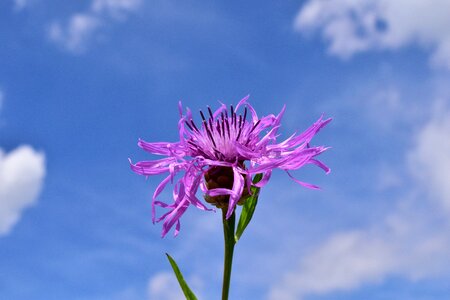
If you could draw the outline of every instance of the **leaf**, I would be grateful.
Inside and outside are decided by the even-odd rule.
[[[235,241],[238,242],[245,229],[251,220],[256,207],[259,195],[260,189],[259,187],[251,186],[252,195],[247,199],[246,199],[241,212],[236,232],[235,237]],[[253,179],[254,184],[259,182],[263,178],[262,174],[256,174]]]
[[[178,281],[183,292],[187,300],[197,300],[196,296],[194,294],[185,281],[181,272],[173,258],[167,253],[166,254],[166,255],[170,263]]]

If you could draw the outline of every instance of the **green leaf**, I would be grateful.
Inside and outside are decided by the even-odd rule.
[[[166,255],[170,263],[182,290],[187,300],[197,300],[196,296],[194,294],[185,281],[181,272],[173,258],[167,253],[166,254]]]
[[[245,229],[251,220],[255,209],[257,204],[258,199],[260,190],[261,189],[257,187],[253,186],[251,187],[252,195],[246,199],[241,212],[236,232],[235,237],[236,242],[239,240]],[[253,179],[254,184],[259,182],[263,178],[262,174],[256,174]]]

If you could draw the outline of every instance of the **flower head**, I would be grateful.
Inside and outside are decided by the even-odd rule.
[[[278,168],[286,171],[289,176],[299,184],[309,188],[317,189],[319,187],[295,179],[288,171],[298,169],[307,164],[315,164],[329,174],[330,169],[321,162],[314,158],[328,148],[321,146],[311,147],[309,143],[315,134],[332,120],[322,117],[300,135],[294,134],[280,143],[275,142],[285,106],[277,116],[271,115],[259,118],[255,110],[247,101],[248,95],[238,103],[235,108],[231,105],[229,111],[223,103],[214,113],[208,106],[207,113],[200,112],[201,124],[194,122],[192,114],[188,108],[184,116],[180,102],[179,104],[180,118],[178,125],[180,141],[175,143],[161,142],[149,143],[139,139],[138,146],[148,152],[166,157],[158,160],[130,163],[133,171],[141,175],[167,174],[166,178],[159,184],[154,193],[152,203],[152,214],[153,222],[163,221],[162,237],[175,225],[175,236],[180,230],[180,218],[187,208],[191,205],[203,210],[211,210],[196,195],[200,187],[207,202],[227,211],[227,218],[233,213],[237,204],[242,204],[250,194],[252,185],[262,188],[268,181],[274,168]],[[173,183],[178,173],[183,174],[174,184],[173,194],[174,202],[170,204],[157,200],[159,196],[169,182]],[[156,218],[156,206],[168,209],[166,213]],[[259,173],[263,175],[262,180],[255,184],[252,181],[252,176]]]

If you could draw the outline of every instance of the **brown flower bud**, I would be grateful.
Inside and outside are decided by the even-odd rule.
[[[213,166],[208,169],[204,176],[206,186],[208,190],[220,188],[232,189],[234,181],[233,169],[230,167]],[[221,209],[228,207],[229,199],[229,195],[211,196],[205,195],[204,197],[207,202]],[[238,202],[239,205],[242,205],[249,196],[248,190],[246,181],[244,187],[240,200]],[[245,167],[243,163],[242,163],[241,167]],[[246,177],[244,174],[244,181]]]

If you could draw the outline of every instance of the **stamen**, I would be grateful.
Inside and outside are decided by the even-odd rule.
[[[223,159],[223,157],[222,152],[221,154],[218,150],[214,149],[213,148],[214,154],[215,154],[217,159]]]
[[[221,122],[222,127],[223,137],[225,137],[225,126],[224,122],[225,124],[223,117],[222,119],[222,124]]]
[[[246,145],[250,142],[251,134],[254,130],[259,124],[261,120],[258,120],[254,125],[250,131],[248,132],[247,136],[247,140],[245,144]]]
[[[216,127],[217,131],[219,134],[220,137],[221,135],[221,133],[219,120],[217,120],[217,124]]]
[[[245,121],[246,120],[247,112],[247,107],[245,107],[244,112],[243,120]]]
[[[189,124],[186,120],[185,123],[190,130],[193,131],[194,131],[193,127],[190,125]]]
[[[205,127],[208,135],[213,144],[215,148],[217,147],[211,132],[208,128],[209,127]]]
[[[191,146],[190,149],[193,150],[193,151],[198,153],[198,152],[202,155],[206,157],[207,155],[199,146],[190,140],[186,142]]]
[[[240,115],[239,118],[239,130],[238,135],[236,139],[236,141],[238,141],[242,131],[243,126],[242,125],[242,115]]]
[[[198,147],[195,143],[190,140],[189,140],[186,142],[195,148],[199,149],[198,148]]]
[[[200,114],[202,118],[202,120],[206,122],[205,116],[204,115],[202,111],[200,109]]]
[[[249,134],[253,132],[254,130],[259,124],[261,120],[258,120],[254,125],[252,129],[250,130]]]
[[[231,124],[234,125],[235,115],[233,107],[233,105],[230,105],[231,118],[232,120],[231,119]]]
[[[230,127],[229,122],[227,117],[226,122],[226,126],[229,139],[230,137]]]
[[[223,111],[221,114],[222,127],[223,137],[225,137],[225,117]]]
[[[209,126],[212,132],[214,132],[213,121],[211,118],[207,121],[209,121]]]
[[[212,111],[210,107],[208,105],[207,107],[210,117],[210,119],[213,120],[214,119]]]
[[[193,120],[191,119],[190,121],[192,126],[194,127],[195,131],[199,132],[199,131],[195,124]]]
[[[209,131],[208,126],[208,124],[204,115],[202,111],[200,109],[200,114],[202,118],[203,122],[202,122],[206,130]]]

